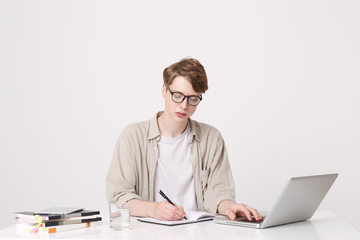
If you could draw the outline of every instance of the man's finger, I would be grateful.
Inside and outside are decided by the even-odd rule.
[[[250,212],[247,208],[244,208],[243,212],[248,220],[251,221],[252,221],[252,216]]]
[[[252,214],[255,218],[257,221],[262,220],[262,217],[256,209],[250,209],[250,210]]]

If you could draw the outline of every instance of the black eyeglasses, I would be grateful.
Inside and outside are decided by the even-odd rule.
[[[195,95],[185,96],[183,93],[179,92],[173,92],[168,88],[169,91],[172,96],[172,100],[177,103],[182,103],[186,97],[187,99],[187,103],[192,106],[197,106],[200,102],[202,100],[202,96],[193,96]]]

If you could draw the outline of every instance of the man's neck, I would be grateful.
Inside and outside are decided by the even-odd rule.
[[[174,138],[181,135],[186,129],[187,127],[188,122],[177,122],[173,120],[170,116],[169,117],[165,111],[164,113],[159,116],[157,120],[159,129],[161,134],[162,135],[168,138]]]

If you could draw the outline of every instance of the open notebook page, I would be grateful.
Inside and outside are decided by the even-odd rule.
[[[206,212],[200,211],[193,211],[187,210],[186,213],[187,220],[183,219],[179,221],[164,221],[158,220],[154,218],[138,218],[138,220],[142,222],[153,223],[158,224],[171,226],[198,222],[207,221],[211,220],[217,215]]]

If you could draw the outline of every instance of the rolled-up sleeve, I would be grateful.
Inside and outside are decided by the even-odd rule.
[[[204,209],[209,212],[216,213],[219,203],[225,199],[235,201],[235,187],[231,170],[230,165],[228,160],[228,156],[225,144],[223,139],[221,135],[218,131],[215,131],[215,136],[211,137],[212,141],[207,143],[208,158],[205,165],[202,178],[206,178],[206,187],[204,191]]]
[[[126,202],[131,199],[141,199],[143,198],[136,193],[136,188],[138,180],[138,172],[136,171],[136,167],[134,155],[134,148],[137,147],[132,146],[130,133],[131,133],[130,129],[125,129],[120,136],[117,141],[106,179],[106,196],[109,203],[113,203],[122,204]]]

